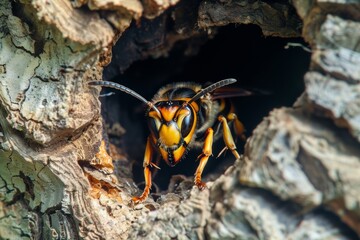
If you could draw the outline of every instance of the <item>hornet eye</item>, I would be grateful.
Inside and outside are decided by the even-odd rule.
[[[190,113],[186,116],[184,118],[181,124],[181,133],[183,137],[186,137],[190,132],[194,123],[194,117],[192,112],[190,108],[189,110],[187,107],[187,109],[189,112]]]
[[[159,138],[159,134],[160,122],[159,120],[151,117],[148,117],[148,125],[150,130],[153,135],[154,136],[158,139]]]

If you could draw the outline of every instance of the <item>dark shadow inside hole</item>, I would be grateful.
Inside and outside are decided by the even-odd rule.
[[[269,95],[258,95],[234,99],[237,113],[247,130],[247,136],[250,136],[253,130],[272,109],[284,106],[291,106],[304,90],[303,76],[309,66],[310,54],[299,48],[283,49],[289,41],[305,44],[301,38],[289,39],[264,37],[258,27],[254,25],[243,25],[239,26],[231,25],[220,29],[215,38],[204,44],[196,56],[184,56],[186,42],[181,42],[176,45],[167,58],[151,59],[136,62],[123,74],[113,79],[108,79],[125,85],[150,100],[160,87],[167,83],[184,81],[204,83],[209,82],[215,82],[225,78],[235,78],[239,81],[234,86],[250,89],[258,89],[268,91]],[[116,144],[125,149],[130,157],[138,163],[133,170],[135,181],[140,182],[144,181],[142,163],[146,139],[148,132],[145,117],[145,108],[137,99],[117,91],[115,95],[102,99],[106,109],[106,119],[111,123],[120,122],[127,132],[123,137],[114,140]],[[169,167],[162,160],[160,165],[161,169],[155,176],[154,181],[161,189],[166,189],[172,175],[177,174],[193,175],[198,164],[195,160],[201,150],[197,149],[189,154],[186,158],[173,168]],[[214,157],[210,158],[204,172],[203,176],[218,170],[222,171],[235,160],[229,151],[225,157],[214,158],[224,145],[221,139],[214,146]],[[239,154],[243,152],[243,143],[238,143]]]

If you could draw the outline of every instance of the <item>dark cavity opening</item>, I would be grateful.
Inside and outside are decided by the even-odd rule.
[[[167,58],[150,59],[134,62],[124,73],[109,79],[112,69],[105,69],[104,79],[117,82],[130,88],[150,100],[160,87],[168,83],[185,81],[202,83],[218,81],[227,78],[235,78],[239,81],[234,86],[256,91],[261,90],[271,94],[258,94],[248,97],[234,98],[237,114],[247,129],[246,135],[249,137],[254,129],[272,109],[284,106],[291,106],[304,90],[303,77],[309,66],[310,54],[301,48],[284,49],[288,42],[305,44],[301,38],[290,39],[267,37],[263,36],[259,27],[254,25],[230,25],[219,29],[218,34],[212,39],[206,42],[195,56],[185,56],[184,52],[187,46],[186,41],[177,43]],[[145,107],[136,99],[122,92],[118,92],[114,95],[103,98],[103,104],[105,108],[105,119],[110,124],[118,122],[126,129],[126,133],[120,137],[110,136],[110,141],[125,150],[130,159],[135,161],[133,172],[135,182],[140,183],[144,181],[142,164],[146,140],[149,133],[144,115]],[[182,174],[192,177],[198,165],[196,158],[201,153],[201,149],[194,149],[179,164],[172,168],[168,166],[161,160],[160,169],[152,180],[161,190],[166,190],[170,182],[171,175]],[[224,145],[222,139],[214,143],[214,156],[210,158],[203,174],[203,180],[213,180],[235,161],[230,151],[216,160],[217,155]],[[239,153],[243,153],[244,142],[238,142],[237,146]],[[114,90],[106,88],[107,93]]]

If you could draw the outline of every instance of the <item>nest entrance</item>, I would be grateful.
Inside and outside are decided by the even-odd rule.
[[[184,54],[185,50],[189,47],[188,42],[184,41],[177,43],[166,58],[148,59],[135,62],[122,74],[111,79],[106,79],[118,82],[134,90],[150,100],[161,86],[170,82],[188,81],[201,83],[212,82],[231,77],[237,79],[236,87],[241,87],[257,92],[258,90],[268,92],[269,94],[256,94],[252,96],[233,99],[239,117],[246,127],[248,138],[256,126],[272,109],[283,106],[291,106],[304,90],[303,76],[308,68],[310,60],[310,54],[301,48],[295,48],[285,49],[286,44],[294,42],[304,44],[301,38],[281,38],[263,37],[260,28],[254,25],[231,25],[219,29],[216,36],[201,46],[197,54],[190,56]],[[105,118],[110,125],[118,122],[127,131],[124,135],[118,138],[110,136],[110,140],[125,151],[131,160],[136,160],[132,170],[135,182],[139,183],[143,181],[142,162],[146,139],[148,133],[147,126],[144,116],[144,107],[135,99],[128,95],[119,92],[112,96],[102,99],[106,114]],[[166,190],[170,182],[170,178],[177,174],[183,174],[192,177],[198,164],[195,160],[201,150],[193,150],[185,159],[173,168],[168,167],[162,160],[160,165],[161,169],[154,178],[154,182],[161,190]],[[226,168],[234,162],[234,158],[229,151],[225,156],[216,159],[215,157],[210,158],[204,172],[204,180],[213,178],[223,173]],[[224,143],[220,140],[214,144],[214,157],[222,149]],[[244,143],[238,142],[239,153],[243,152]]]

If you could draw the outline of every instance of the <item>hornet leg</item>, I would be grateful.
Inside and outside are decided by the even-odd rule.
[[[224,116],[220,115],[218,118],[223,127],[223,137],[226,147],[226,148],[230,149],[233,154],[237,160],[238,158],[239,160],[240,156],[236,150],[236,146],[233,138],[229,127],[226,119]]]
[[[234,126],[234,130],[237,137],[244,141],[246,140],[246,137],[244,133],[245,132],[245,128],[241,121],[240,121],[235,113],[230,113],[227,115],[227,119],[230,123],[230,121],[233,121]]]
[[[152,183],[151,175],[150,166],[152,166],[151,160],[152,160],[153,153],[153,149],[150,142],[150,138],[147,139],[147,140],[145,152],[144,157],[143,167],[144,167],[145,187],[142,194],[138,197],[133,197],[132,200],[135,203],[139,203],[144,201],[148,196],[149,195]]]
[[[209,158],[212,154],[213,136],[213,130],[212,128],[208,128],[206,132],[206,134],[204,143],[203,147],[202,152],[198,157],[198,160],[200,157],[200,162],[198,167],[195,173],[195,179],[194,181],[196,186],[201,190],[203,190],[206,186],[206,184],[205,183],[201,181],[201,176],[205,166]]]

